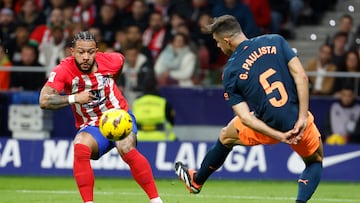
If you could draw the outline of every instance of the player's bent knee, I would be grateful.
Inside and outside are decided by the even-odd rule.
[[[119,141],[116,141],[116,147],[120,155],[122,156],[132,150],[132,149],[136,147],[136,135],[132,133],[124,139]]]
[[[239,141],[236,130],[233,130],[233,131],[227,127],[221,129],[219,139],[222,144],[230,148],[236,145],[238,145]]]

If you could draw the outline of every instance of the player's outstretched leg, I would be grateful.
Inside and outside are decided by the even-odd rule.
[[[175,171],[179,178],[181,180],[184,182],[187,188],[190,192],[191,193],[197,194],[200,192],[202,185],[200,185],[194,182],[194,177],[195,171],[192,169],[188,169],[184,164],[180,162],[176,162],[175,165]]]
[[[231,148],[228,148],[221,143],[219,139],[211,149],[207,153],[201,164],[201,168],[196,172],[192,169],[189,169],[180,162],[176,162],[175,167],[175,171],[178,176],[186,185],[190,192],[196,194],[200,192],[201,187],[212,173],[218,169],[224,162],[227,156],[231,150]]]

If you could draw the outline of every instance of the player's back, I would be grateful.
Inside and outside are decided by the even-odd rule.
[[[237,103],[245,100],[255,112],[258,117],[269,125],[275,128],[283,131],[291,129],[296,121],[298,116],[298,100],[296,88],[294,81],[289,71],[287,64],[295,55],[286,42],[280,35],[264,35],[247,40],[241,43],[229,59],[227,66],[224,73],[224,82],[225,90],[232,92],[239,97]]]

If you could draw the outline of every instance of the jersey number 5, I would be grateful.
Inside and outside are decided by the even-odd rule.
[[[260,75],[259,80],[259,81],[262,86],[264,90],[267,95],[272,93],[273,91],[277,89],[279,91],[280,97],[279,99],[273,97],[269,99],[270,104],[274,106],[275,107],[280,107],[284,105],[285,105],[288,100],[288,95],[285,88],[284,84],[280,81],[275,81],[270,84],[267,79],[271,76],[277,72],[274,69],[270,68]]]

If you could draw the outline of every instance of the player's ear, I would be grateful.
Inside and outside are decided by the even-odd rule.
[[[72,56],[75,56],[75,51],[74,47],[70,47],[70,51]]]

